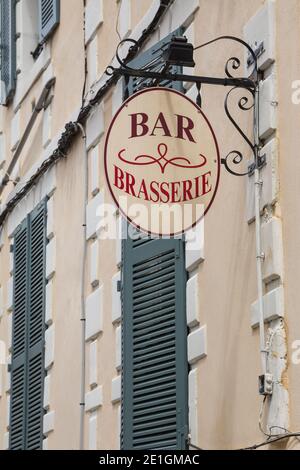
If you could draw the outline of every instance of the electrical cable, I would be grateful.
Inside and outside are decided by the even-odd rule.
[[[255,450],[261,447],[263,447],[282,440],[287,439],[294,437],[298,440],[299,440],[300,436],[300,432],[287,432],[287,433],[276,436],[265,440],[260,443],[247,447],[232,449],[228,449],[226,450],[236,451],[251,450]],[[220,450],[218,449],[205,449],[198,446],[192,443],[189,443],[189,447],[192,447],[197,450],[202,451],[207,451]]]
[[[78,133],[78,124],[83,124],[96,104],[99,104],[111,87],[116,84],[119,78],[119,75],[116,70],[112,75],[98,91],[93,99],[85,106],[81,107],[79,114],[77,118],[76,122],[70,122],[65,125],[65,131],[63,132],[56,148],[53,152],[38,168],[34,174],[24,185],[7,203],[0,215],[0,230],[9,213],[13,210],[16,205],[38,181],[41,176],[61,158],[66,157],[66,155],[73,142],[73,140]],[[137,41],[139,50],[155,30],[171,4],[173,0],[161,0],[160,5],[150,24],[145,28]],[[131,48],[123,62],[128,62],[134,58],[137,52],[136,48]]]
[[[265,436],[270,437],[270,434],[266,432],[263,428],[262,419],[263,421],[263,414],[266,401],[267,397],[267,395],[265,395],[262,402],[260,409],[259,418],[259,428],[260,430]]]
[[[284,329],[283,325],[283,321],[281,319],[279,326],[278,326],[274,329],[269,329],[269,336],[266,341],[266,362],[267,360],[266,366],[267,372],[269,369],[269,357],[272,350],[272,345],[274,338],[278,332],[279,332]],[[286,428],[279,426],[274,425],[269,428],[269,432],[263,429],[263,423],[262,425],[264,408],[268,396],[266,394],[261,405],[259,416],[259,428],[262,433],[269,438],[273,437],[275,434],[272,433],[272,429],[276,428],[284,430],[285,432],[289,432]],[[273,379],[273,383],[279,383],[274,381]]]
[[[88,199],[88,156],[86,144],[86,133],[82,125],[78,123],[78,126],[82,135],[84,150],[84,199],[82,220],[83,236],[82,266],[81,277],[81,314],[80,318],[81,326],[81,367],[80,390],[80,418],[79,441],[79,449],[84,450],[84,429],[85,407],[85,386],[86,364],[86,345],[85,341],[86,331],[85,297],[86,267],[87,254],[86,231],[87,222],[86,217],[86,206]]]
[[[85,94],[87,79],[88,74],[87,55],[87,50],[85,46],[85,41],[86,21],[86,15],[85,10],[86,4],[86,0],[83,0],[83,38],[84,58],[84,77],[82,93],[82,103],[81,107],[85,106],[84,105]]]
[[[259,429],[267,438],[266,440],[260,443],[248,447],[237,449],[227,449],[230,450],[254,450],[261,447],[268,445],[281,440],[290,438],[295,437],[300,443],[300,432],[293,432],[281,426],[274,425],[269,428],[269,432],[265,431],[262,424],[264,408],[267,400],[267,396],[264,396],[261,406],[259,416]],[[267,342],[268,346],[268,353],[270,353],[272,344],[276,333],[280,332],[283,328],[282,324],[283,322],[281,321],[279,326],[270,332],[269,338]],[[189,446],[197,450],[207,450],[202,448],[201,448],[194,444],[189,442]],[[275,434],[271,431],[274,429],[281,429],[285,433]]]
[[[287,434],[291,433],[292,432],[287,429],[281,426],[275,426],[275,425],[270,427],[270,433],[273,428],[281,429]],[[269,435],[272,436],[279,436],[283,434],[271,434],[273,435]],[[296,436],[293,436],[299,441],[300,443],[300,437]]]
[[[116,22],[115,26],[115,30],[118,36],[120,43],[122,39],[119,31],[118,26],[119,21],[120,13],[121,8],[122,0],[119,0],[119,4],[118,9]]]
[[[270,438],[258,444],[256,444],[252,446],[239,449],[235,449],[238,450],[254,450],[261,447],[277,442],[281,441],[281,440],[293,437],[299,438],[300,436],[300,432],[288,432],[290,433],[282,434],[279,436],[272,438]]]

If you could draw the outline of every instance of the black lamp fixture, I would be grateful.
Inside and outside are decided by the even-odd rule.
[[[195,63],[193,59],[193,51],[194,49],[192,44],[188,42],[187,38],[183,37],[173,36],[173,37],[169,44],[167,49],[163,52],[163,58],[168,65],[178,65],[188,67],[194,67]]]

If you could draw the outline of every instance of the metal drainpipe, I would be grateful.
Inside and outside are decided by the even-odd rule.
[[[264,375],[267,371],[267,353],[265,341],[264,311],[263,298],[263,287],[262,264],[264,260],[264,254],[261,247],[261,228],[260,205],[262,182],[260,178],[259,159],[259,84],[255,91],[254,129],[255,151],[255,169],[254,173],[255,195],[255,221],[256,243],[256,261],[257,283],[258,296],[259,318],[260,349],[262,368],[262,372]]]
[[[78,123],[77,124],[81,132],[84,145],[84,186],[85,188],[83,214],[83,220],[82,224],[83,230],[83,252],[82,259],[81,282],[81,315],[80,319],[81,323],[81,369],[80,392],[80,427],[79,446],[80,450],[84,450],[84,429],[85,407],[85,377],[86,361],[85,338],[86,326],[85,303],[85,283],[87,251],[86,234],[86,206],[88,199],[88,160],[86,142],[86,134],[82,125]]]

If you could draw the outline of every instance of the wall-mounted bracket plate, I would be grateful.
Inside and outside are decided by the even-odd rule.
[[[266,165],[267,164],[266,159],[266,154],[262,154],[264,155],[258,156],[258,169],[260,169]],[[248,176],[251,177],[254,173],[256,166],[255,161],[248,166]]]

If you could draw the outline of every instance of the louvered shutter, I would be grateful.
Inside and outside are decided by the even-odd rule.
[[[9,1],[5,0],[0,0],[1,26],[1,98],[1,104],[7,104],[12,97],[15,90],[16,82],[16,1],[14,0]]]
[[[184,28],[179,28],[164,38],[128,64],[131,68],[141,69],[146,68],[154,72],[159,72],[163,69],[165,61],[162,58],[162,52],[165,48],[172,38],[172,36],[180,36],[184,33]],[[136,91],[154,84],[152,80],[138,77],[128,77],[125,81],[124,97],[126,98],[132,95]],[[171,82],[166,80],[160,82],[159,85],[178,90],[183,92],[183,86],[181,82]],[[182,73],[182,67],[171,65],[168,71],[171,73]]]
[[[59,23],[60,19],[60,0],[40,0],[39,12],[40,22],[40,41],[45,41],[52,33]]]
[[[44,364],[44,320],[45,298],[45,280],[46,216],[46,212],[45,201],[30,214],[30,252],[29,275],[29,314],[28,337],[28,357],[27,361],[28,367],[27,372],[28,376],[27,393],[27,419],[26,442],[26,449],[40,449],[42,444],[43,404]]]
[[[184,257],[184,242],[180,239],[152,239],[136,230],[134,239],[128,237],[123,241],[122,262],[122,408],[121,445],[123,449],[186,449],[188,424],[188,409],[187,386],[188,369],[187,354],[187,331],[185,303],[186,275]],[[170,40],[171,35],[152,48],[129,65],[136,68],[143,67],[160,53],[162,45]],[[150,83],[130,78],[126,85],[127,94],[132,93]],[[174,85],[165,82],[165,86]]]
[[[28,300],[27,294],[28,284],[28,264],[29,242],[28,218],[19,227],[15,233],[14,242],[14,294],[13,317],[12,359],[11,370],[11,391],[10,414],[10,449],[17,450],[25,448],[26,430],[26,405],[27,349],[26,339],[28,322],[27,323]]]
[[[41,449],[42,445],[43,398],[44,368],[44,319],[45,297],[45,265],[46,229],[46,206],[44,200],[26,219],[17,230],[14,237],[14,292],[12,358],[11,372],[12,376],[10,426],[10,449]]]

